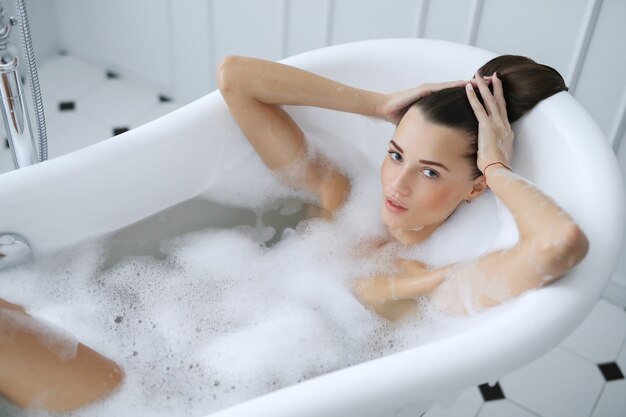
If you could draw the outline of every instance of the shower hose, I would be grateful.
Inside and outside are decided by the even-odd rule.
[[[25,4],[25,0],[15,0],[16,8],[18,12],[24,52],[27,61],[28,77],[30,82],[34,108],[36,119],[39,143],[39,162],[44,161],[48,159],[48,155],[47,134],[45,121],[44,110],[37,71],[35,58],[27,12]]]

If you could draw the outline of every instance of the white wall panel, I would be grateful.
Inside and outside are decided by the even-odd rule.
[[[611,137],[615,124],[619,123],[623,111],[621,103],[626,92],[626,1],[620,0],[604,0],[590,44],[588,53],[581,72],[578,86],[576,90],[576,96],[591,114],[611,140],[616,139]]]
[[[428,3],[427,12],[427,18],[425,21],[424,37],[428,38],[445,40],[464,43],[466,42],[472,21],[470,18],[472,15],[473,9],[478,0],[471,1],[465,0],[432,0]]]
[[[26,3],[33,43],[35,50],[37,63],[42,63],[59,53],[59,44],[58,29],[54,4],[48,0],[28,0]],[[14,2],[8,1],[3,2],[5,7],[5,11],[10,12],[9,15],[18,16],[15,11]],[[21,45],[21,41],[19,36],[12,36],[16,45]],[[16,30],[15,35],[20,31]]]
[[[423,0],[400,0],[390,1],[368,0],[335,0],[334,5],[331,43],[335,44],[367,39],[401,37],[415,37],[418,31],[419,13]]]
[[[130,79],[135,79],[161,90],[170,90],[173,83],[172,74],[172,46],[171,21],[169,13],[169,0],[109,0],[105,1],[95,0],[56,0],[60,47],[103,67],[121,72]]]
[[[211,0],[210,28],[212,41],[211,67],[209,71],[211,75],[211,89],[215,88],[215,73],[216,67],[222,58],[231,54],[252,56],[262,58],[276,60],[282,58],[286,40],[285,35],[286,26],[285,11],[285,0],[266,0],[260,1],[238,0]]]
[[[288,16],[287,23],[288,27],[287,34],[287,44],[285,55],[290,56],[306,51],[326,46],[328,32],[330,21],[330,12],[329,8],[332,7],[332,0],[287,0]]]
[[[96,17],[93,10],[93,1],[89,0],[80,1],[70,0],[55,0],[56,12],[56,17],[58,24],[59,43],[61,48],[67,50],[76,56],[85,58],[91,61],[97,60],[101,61],[100,57],[96,57],[95,54],[98,50],[98,45],[96,41],[97,35],[96,31],[94,30]]]
[[[485,0],[477,38],[477,46],[492,50],[499,53],[510,53],[528,56],[542,63],[552,66],[564,75],[567,81],[568,70],[571,66],[577,42],[579,31],[583,24],[585,13],[589,0],[554,1],[534,0],[519,1],[515,0]]]
[[[99,53],[109,61],[109,67],[113,69],[120,69],[138,78],[147,80],[151,84],[161,88],[168,88],[171,81],[172,61],[172,45],[171,22],[169,15],[169,0],[108,0],[93,2],[94,12],[97,17],[94,28],[98,37]]]
[[[283,52],[283,43],[284,39],[283,32],[285,28],[284,10],[284,0],[266,0],[260,1],[238,0],[212,0],[212,15],[211,19],[215,62],[219,62],[222,57],[231,54],[238,54],[273,59],[281,59]]]
[[[211,54],[212,46],[210,16],[210,2],[206,0],[188,0],[184,2],[178,1],[170,1],[172,32],[173,57],[172,91],[162,91],[184,103],[206,94],[214,88],[214,77],[212,69],[215,65]]]

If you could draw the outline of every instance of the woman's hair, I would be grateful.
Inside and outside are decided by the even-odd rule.
[[[491,76],[495,71],[502,82],[509,122],[514,122],[530,110],[539,102],[559,92],[569,90],[562,77],[556,70],[548,66],[540,64],[526,57],[511,55],[503,55],[490,60],[479,69],[478,73],[483,76]],[[458,129],[465,133],[469,137],[468,152],[464,156],[472,163],[475,168],[471,179],[475,179],[482,175],[476,164],[478,148],[478,121],[468,100],[464,87],[456,87],[442,90],[431,94],[419,100],[414,104],[430,122]],[[478,90],[476,90],[477,95],[482,104],[482,99]]]

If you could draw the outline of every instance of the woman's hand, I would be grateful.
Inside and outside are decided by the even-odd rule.
[[[461,80],[438,83],[431,83],[423,84],[413,88],[383,95],[383,99],[379,104],[376,112],[378,117],[396,125],[398,124],[409,106],[410,106],[418,100],[432,93],[448,88],[461,87],[469,83],[476,84],[476,80]],[[491,77],[485,77],[485,82],[489,82]]]
[[[491,78],[493,89],[493,95],[483,78],[477,75],[475,80],[484,102],[484,106],[479,102],[472,83],[466,83],[467,97],[479,122],[477,166],[483,174],[486,166],[495,162],[500,162],[509,167],[512,157],[514,134],[508,120],[502,84],[495,72]]]
[[[412,299],[398,299],[395,293],[395,287],[397,278],[391,277],[380,276],[372,278],[365,278],[358,281],[354,289],[356,295],[362,304],[388,320],[394,321],[398,320],[415,311],[417,306],[416,300]]]
[[[367,305],[379,304],[396,299],[395,292],[395,280],[396,278],[384,276],[376,276],[378,277],[360,279],[356,284],[354,290],[360,301]]]

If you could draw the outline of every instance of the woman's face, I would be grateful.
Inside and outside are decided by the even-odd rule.
[[[399,124],[389,145],[388,154],[382,165],[381,176],[383,194],[382,209],[382,219],[384,224],[392,229],[410,230],[430,226],[436,227],[442,223],[451,215],[462,200],[475,198],[485,190],[481,183],[482,177],[476,180],[470,179],[473,167],[463,155],[467,150],[467,137],[459,130],[427,121],[418,108],[412,107],[407,112]]]

